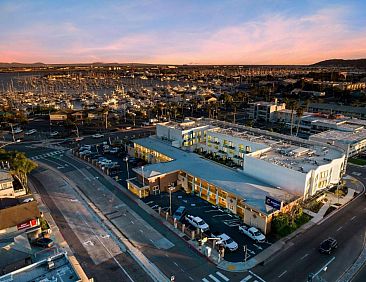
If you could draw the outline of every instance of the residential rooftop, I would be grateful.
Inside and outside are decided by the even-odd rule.
[[[265,202],[266,196],[270,196],[285,202],[290,202],[299,197],[285,191],[263,182],[245,174],[240,170],[235,170],[204,158],[197,154],[182,150],[171,146],[170,143],[162,141],[155,136],[150,136],[152,137],[134,140],[134,143],[161,153],[173,159],[174,161],[146,165],[143,169],[141,167],[134,170],[139,174],[143,174],[147,178],[175,171],[183,171],[189,174],[200,178],[227,191],[244,199],[245,203],[255,209],[266,214],[270,213],[268,212]]]

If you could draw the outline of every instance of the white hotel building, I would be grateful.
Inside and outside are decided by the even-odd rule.
[[[198,195],[213,204],[219,205],[229,209],[240,216],[245,223],[256,226],[266,233],[270,230],[270,223],[272,215],[277,211],[265,203],[269,197],[281,203],[281,210],[286,212],[286,206],[299,199],[308,197],[323,189],[336,185],[340,182],[345,168],[345,155],[344,151],[335,147],[325,144],[238,125],[209,119],[203,119],[180,123],[170,122],[158,124],[156,136],[134,140],[134,145],[129,154],[143,158],[152,164],[136,169],[137,177],[128,181],[128,188],[134,193],[142,197],[158,191],[166,191],[173,182],[175,187]],[[229,167],[211,160],[219,158],[237,166]]]

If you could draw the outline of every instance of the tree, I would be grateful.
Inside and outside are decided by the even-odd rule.
[[[290,100],[288,104],[289,107],[291,111],[291,123],[290,134],[292,137],[293,133],[293,126],[294,116],[294,112],[298,105],[297,101],[293,100]]]
[[[10,166],[11,174],[18,179],[21,184],[26,190],[27,193],[29,193],[28,180],[27,176],[30,172],[36,168],[37,168],[37,164],[26,157],[26,155],[21,152],[0,150],[0,160],[8,162]]]
[[[298,120],[297,121],[297,125],[296,136],[298,136],[299,128],[301,120],[301,116],[302,117],[304,113],[304,109],[302,107],[298,107],[296,110],[296,115]]]

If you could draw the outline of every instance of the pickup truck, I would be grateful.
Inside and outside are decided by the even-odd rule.
[[[199,217],[195,217],[191,215],[187,215],[185,218],[189,224],[191,224],[193,227],[198,228],[203,232],[205,232],[209,230],[209,226],[204,220]]]
[[[243,226],[239,226],[239,231],[246,235],[252,239],[257,242],[261,242],[261,243],[265,241],[265,237],[257,228],[253,227]]]

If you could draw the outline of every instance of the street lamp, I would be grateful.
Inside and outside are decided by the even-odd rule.
[[[145,185],[144,172],[144,166],[141,166],[142,174],[143,188]]]
[[[172,215],[172,191],[173,191],[175,187],[174,187],[171,185],[169,185],[168,189],[169,193],[170,205],[169,212],[170,210],[170,215]]]
[[[124,158],[124,159],[126,163],[127,177],[128,180],[130,178],[129,174],[129,170],[128,161],[129,160],[127,156]]]

